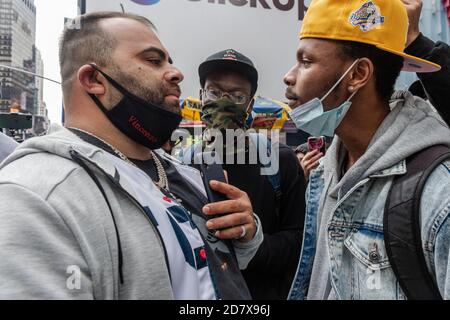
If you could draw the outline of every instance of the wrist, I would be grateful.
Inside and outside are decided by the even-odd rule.
[[[420,30],[419,29],[415,29],[408,33],[407,39],[406,48],[410,45],[418,38],[420,34]]]

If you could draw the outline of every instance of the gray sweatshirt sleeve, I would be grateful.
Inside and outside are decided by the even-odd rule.
[[[73,234],[64,221],[46,201],[34,193],[20,186],[12,184],[0,184],[0,299],[62,299],[93,299],[92,283],[86,262]]]

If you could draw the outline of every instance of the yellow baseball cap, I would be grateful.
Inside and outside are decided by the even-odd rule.
[[[441,67],[437,64],[404,53],[409,23],[406,8],[401,0],[313,0],[303,21],[300,38],[317,38],[358,42],[373,45],[380,49],[405,58],[403,71],[423,73],[440,71]]]

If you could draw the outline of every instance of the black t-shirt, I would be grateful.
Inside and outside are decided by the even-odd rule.
[[[281,182],[282,197],[278,204],[274,188],[266,176],[261,175],[261,164],[243,164],[223,165],[228,174],[229,183],[246,192],[251,200],[254,211],[260,218],[264,234],[264,241],[254,258],[243,273],[253,298],[260,300],[268,299],[279,300],[286,300],[298,265],[301,247],[305,209],[305,179],[297,158],[294,152],[288,146],[280,144],[279,159]]]
[[[202,212],[203,207],[209,202],[200,191],[185,180],[177,170],[173,164],[167,161],[155,153],[155,154],[161,162],[165,170],[169,184],[170,194],[162,189],[161,191],[171,198],[172,194],[184,208],[189,211],[192,219],[198,228],[204,239],[209,268],[220,299],[227,300],[247,300],[251,298],[250,293],[239,269],[232,245],[230,241],[219,240],[211,236],[206,229],[206,218]],[[158,181],[158,176],[156,167],[152,159],[145,161],[130,159],[137,167],[143,171],[154,181]],[[77,130],[72,131],[83,140],[106,151],[114,156],[118,156],[109,146],[93,136]]]

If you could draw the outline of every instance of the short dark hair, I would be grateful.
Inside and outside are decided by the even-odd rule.
[[[81,66],[88,63],[95,62],[100,66],[103,67],[110,63],[112,53],[117,45],[115,38],[108,31],[101,28],[99,24],[102,20],[114,18],[122,18],[131,19],[143,23],[152,29],[156,29],[151,21],[144,17],[128,13],[114,12],[94,12],[78,16],[71,25],[67,25],[64,30],[60,40],[59,53],[60,65],[63,90],[65,91],[71,82],[74,75]]]
[[[340,46],[340,56],[344,59],[352,59],[367,58],[371,60],[374,66],[374,71],[377,91],[380,98],[384,101],[389,101],[394,91],[395,84],[399,76],[404,64],[404,59],[400,56],[379,49],[373,45],[348,41],[336,41]]]

